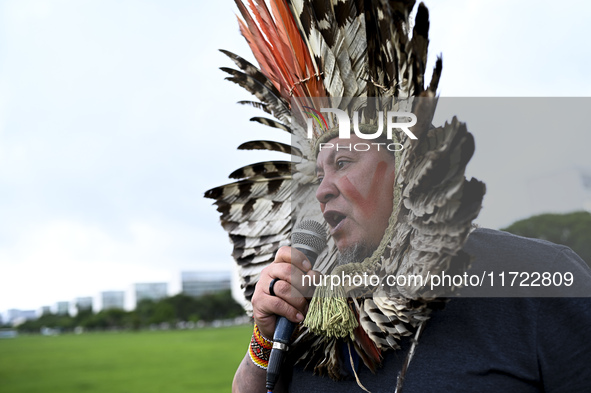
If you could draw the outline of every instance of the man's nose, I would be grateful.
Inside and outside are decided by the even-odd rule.
[[[338,196],[339,195],[339,191],[334,181],[334,176],[325,175],[320,184],[316,192],[316,196],[317,200],[321,203],[326,203],[330,200]]]

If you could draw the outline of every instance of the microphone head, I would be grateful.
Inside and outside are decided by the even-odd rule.
[[[326,231],[322,225],[316,221],[312,220],[303,220],[292,231],[292,247],[307,249],[316,253],[316,254],[320,254],[327,244],[327,236]]]

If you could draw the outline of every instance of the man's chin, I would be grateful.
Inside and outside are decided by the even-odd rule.
[[[368,246],[365,242],[360,242],[350,245],[339,248],[338,261],[338,265],[345,265],[351,263],[361,262],[372,254],[375,248]]]

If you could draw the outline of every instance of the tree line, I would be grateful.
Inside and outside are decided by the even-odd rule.
[[[17,327],[19,332],[38,333],[43,328],[58,329],[63,332],[72,331],[78,327],[91,331],[117,329],[138,330],[165,323],[174,327],[179,322],[210,322],[216,320],[234,318],[245,314],[243,308],[232,298],[230,290],[196,297],[179,294],[156,301],[148,299],[141,300],[134,311],[127,311],[117,308],[102,310],[96,313],[92,309],[84,308],[79,308],[76,315],[47,313],[34,320],[29,320]]]
[[[180,294],[157,301],[147,300],[141,300],[134,311],[126,311],[119,309],[109,309],[95,313],[90,309],[79,309],[75,316],[66,315],[48,314],[43,315],[37,319],[28,321],[18,327],[18,331],[29,332],[39,332],[42,327],[55,328],[65,331],[70,331],[79,326],[88,330],[125,329],[134,329],[138,330],[156,324],[168,323],[175,327],[177,322],[196,322],[200,321],[209,322],[219,319],[226,319],[244,315],[242,307],[234,301],[229,290],[222,292],[205,295],[195,298]],[[547,240],[551,242],[568,246],[581,256],[591,267],[591,213],[580,211],[566,214],[542,214],[518,221],[502,230],[522,236]]]
[[[574,251],[591,267],[591,213],[584,211],[575,212],[563,214],[546,214],[536,215],[523,220],[518,221],[503,229],[502,230],[521,236],[546,240],[558,244],[566,245]]]

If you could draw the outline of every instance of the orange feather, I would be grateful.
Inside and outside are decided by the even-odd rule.
[[[286,0],[279,0],[271,1],[271,11],[267,6],[264,0],[235,0],[243,19],[240,23],[240,30],[250,46],[263,74],[270,80],[279,91],[283,98],[289,101],[293,97],[326,97],[326,92],[321,77],[318,73],[318,67],[315,63],[309,51],[308,46],[302,37]],[[309,105],[314,105],[310,100]]]

